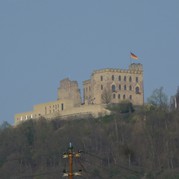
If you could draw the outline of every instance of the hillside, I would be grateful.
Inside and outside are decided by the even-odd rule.
[[[62,178],[64,168],[68,171],[68,161],[62,158],[64,152],[67,152],[69,142],[73,142],[74,152],[80,150],[84,151],[79,159],[74,159],[74,171],[82,169],[82,176],[73,178],[100,179],[107,179],[111,178],[116,179],[146,179],[150,178],[165,179],[175,179],[179,178],[179,111],[173,111],[171,112],[160,109],[156,109],[150,110],[142,108],[126,111],[122,111],[117,107],[113,107],[113,115],[95,119],[91,117],[86,119],[68,120],[65,121],[58,118],[49,121],[44,118],[37,120],[29,120],[16,127],[8,127],[0,130],[0,179],[19,179],[23,178],[34,179],[57,179]]]

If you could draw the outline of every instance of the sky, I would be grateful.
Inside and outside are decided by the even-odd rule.
[[[179,0],[76,0],[0,0],[0,79],[1,83],[0,88],[0,122],[5,121],[14,124],[14,114],[33,110],[33,105],[57,100],[57,89],[61,80],[67,77],[73,80],[77,80],[82,92],[82,82],[90,78],[91,74],[94,70],[105,68],[114,68],[127,69],[130,63],[130,51],[139,57],[138,61],[131,61],[134,63],[142,63],[144,70],[144,91],[145,101],[152,93],[154,89],[164,87],[164,91],[169,97],[175,94],[179,83],[178,79],[179,75],[179,7]]]

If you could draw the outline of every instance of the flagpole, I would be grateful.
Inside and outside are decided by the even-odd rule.
[[[132,59],[130,54],[129,59],[130,57],[130,66],[132,63]],[[129,53],[131,54],[131,52]]]
[[[130,55],[130,66],[132,63],[132,59]]]

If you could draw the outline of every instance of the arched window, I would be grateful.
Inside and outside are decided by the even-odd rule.
[[[121,85],[119,83],[119,90],[121,90]]]
[[[130,84],[129,89],[131,92],[132,90],[132,86]]]
[[[123,95],[123,99],[127,98],[125,97],[127,96]]]
[[[101,76],[101,81],[103,81],[103,76]]]
[[[124,81],[126,81],[126,76],[124,76]]]
[[[136,87],[135,90],[136,94],[140,94],[139,87]]]
[[[129,82],[132,82],[132,77],[130,75],[129,80]]]
[[[118,94],[118,99],[120,99],[120,94]]]
[[[131,96],[130,94],[129,99],[132,100],[132,95]]]
[[[136,78],[136,82],[140,81],[139,80],[137,76]]]
[[[125,84],[124,86],[124,90],[127,90],[127,88]]]
[[[113,99],[115,99],[116,95],[114,93],[113,95]]]
[[[118,77],[119,81],[121,81],[121,76]]]
[[[116,89],[115,85],[112,85],[112,92],[115,92],[116,90]]]
[[[112,75],[112,79],[114,82],[114,75]]]

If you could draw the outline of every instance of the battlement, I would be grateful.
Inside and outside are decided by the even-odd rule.
[[[121,73],[134,73],[134,74],[136,73],[141,74],[143,72],[143,68],[142,64],[138,63],[139,64],[133,63],[129,66],[129,69],[123,69],[111,68],[107,68],[96,70],[93,71],[92,75],[99,73],[113,72],[114,74],[114,72]]]
[[[129,66],[129,70],[132,70],[143,71],[143,67],[142,64],[139,63],[135,64],[137,63],[133,63]]]
[[[77,87],[78,89],[78,82],[76,81],[72,81],[68,78],[66,78],[60,81],[60,87],[57,89],[69,89],[71,87]]]

